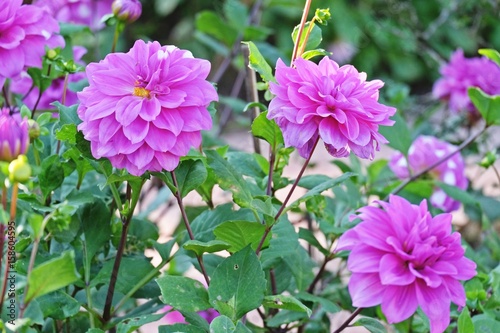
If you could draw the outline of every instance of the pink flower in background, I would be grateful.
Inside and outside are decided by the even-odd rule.
[[[52,48],[65,46],[64,39],[60,36],[55,34],[59,32],[59,26],[56,20],[45,10],[32,5],[22,5],[22,0],[0,0],[0,87],[4,85],[5,79],[15,77],[21,73],[21,71],[27,67],[42,67],[42,60],[46,47]]]
[[[98,30],[104,28],[105,24],[101,20],[104,15],[111,14],[112,11],[111,6],[113,0],[37,0],[33,3],[37,6],[47,8],[50,12],[58,21],[67,23],[80,24],[88,26],[93,30]]]
[[[194,58],[189,51],[179,49],[173,46],[162,46],[157,42],[145,42],[139,39],[128,53],[120,53],[108,54],[103,61],[89,64],[85,69],[90,85],[77,95],[81,103],[78,108],[78,115],[84,121],[77,127],[91,143],[92,154],[96,158],[107,157],[115,168],[124,168],[133,175],[141,175],[147,171],[171,171],[177,167],[180,157],[185,156],[192,147],[198,147],[201,143],[201,130],[209,130],[212,125],[212,120],[207,108],[211,102],[218,99],[215,89],[206,79],[210,70],[210,63],[206,60]]]
[[[318,65],[310,61],[300,58],[295,60],[294,67],[288,67],[279,59],[276,68],[276,77],[277,83],[270,82],[270,90],[275,96],[269,106],[268,119],[274,119],[283,132],[285,144],[297,148],[302,157],[307,158],[310,154],[318,136],[323,140],[328,151],[333,157],[344,157],[349,155],[351,151],[359,157],[373,159],[375,149],[379,151],[379,144],[388,142],[378,131],[380,125],[389,126],[395,123],[388,118],[395,113],[396,109],[378,103],[379,89],[384,85],[381,80],[366,81],[366,74],[358,72],[355,67],[348,65],[339,67],[337,63],[325,56]]]
[[[500,82],[497,77],[500,77],[500,68],[497,64],[485,57],[465,58],[462,50],[458,49],[452,55],[449,63],[440,68],[440,72],[442,77],[436,81],[433,87],[433,97],[448,101],[450,110],[456,113],[465,110],[472,112],[477,112],[476,108],[469,99],[468,92],[468,87],[476,87],[480,88],[489,95],[493,95],[500,94]]]
[[[186,323],[184,316],[178,311],[174,310],[173,311],[171,306],[165,306],[164,309],[166,311],[170,311],[166,313],[166,314],[163,318],[164,321],[171,325],[173,324],[180,323]],[[209,309],[197,312],[198,314],[210,324],[216,317],[220,316],[220,315],[217,311],[212,308]]]
[[[455,151],[455,146],[431,136],[419,136],[412,144],[408,153],[408,161],[401,152],[396,152],[390,159],[389,166],[399,179],[403,179],[408,178],[413,174],[417,173],[432,165],[441,158]],[[468,183],[465,173],[465,166],[464,161],[459,151],[446,161],[442,163],[428,173],[433,178],[449,185],[455,186],[463,190],[467,189]],[[436,188],[430,198],[430,203],[434,206],[446,212],[450,212],[456,210],[460,207],[460,202],[451,198],[440,188]]]
[[[137,20],[140,16],[142,12],[142,5],[139,0],[114,0],[112,4],[112,9],[113,13],[119,20],[124,21],[128,23],[131,23]]]
[[[22,96],[26,96],[22,101],[31,109],[33,109],[38,98],[39,90],[37,87],[33,87],[33,81],[26,71],[25,71],[11,81],[10,88],[11,91]],[[54,106],[50,104],[56,101],[61,102],[64,88],[64,76],[52,81],[51,85],[43,92],[36,109],[54,109]],[[73,49],[73,55],[75,63],[83,66],[86,64],[81,61],[82,56],[88,51],[84,47],[76,46]],[[66,98],[65,105],[71,105],[78,103],[77,93],[68,88],[66,92]],[[70,74],[68,80],[69,84],[79,82],[85,78],[85,73],[79,71],[78,73]]]
[[[25,154],[28,148],[29,142],[30,142],[28,130],[28,123],[27,119],[21,119],[20,113],[12,114],[8,108],[2,108],[0,111],[0,161],[9,162],[17,158],[21,154]]]
[[[351,250],[346,267],[352,272],[348,286],[354,307],[370,307],[380,305],[389,323],[400,322],[408,318],[420,307],[429,319],[430,323],[431,333],[441,333],[448,327],[450,320],[450,302],[454,303],[461,307],[465,306],[466,297],[464,289],[459,280],[467,280],[476,275],[476,263],[465,257],[458,232],[452,232],[451,222],[452,218],[451,214],[445,213],[432,217],[427,208],[427,204],[424,199],[419,206],[411,204],[403,198],[394,195],[389,197],[389,202],[378,201],[382,208],[367,206],[357,210],[360,214],[354,217],[361,219],[361,223],[349,230],[340,237],[337,250]]]

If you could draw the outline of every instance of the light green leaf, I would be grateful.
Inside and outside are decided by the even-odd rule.
[[[223,42],[225,45],[230,47],[236,40],[238,33],[236,29],[225,22],[221,19],[218,15],[211,11],[201,11],[196,17],[195,25],[198,30],[211,36]]]
[[[472,332],[489,333],[498,333],[498,327],[500,327],[500,321],[498,321],[484,314],[480,314],[473,317],[472,316],[472,320],[474,327],[474,331]]]
[[[159,327],[158,329],[158,333],[206,333],[206,331],[202,329],[192,325],[184,324],[176,324],[172,325],[164,325]]]
[[[311,50],[304,52],[301,56],[301,57],[307,60],[308,60],[317,56],[327,56],[332,54],[332,53],[323,49],[313,49],[315,50]]]
[[[259,73],[262,79],[267,82],[276,82],[272,72],[272,68],[271,67],[264,58],[257,47],[253,42],[250,41],[246,42],[241,42],[247,45],[249,49],[249,67],[255,71]]]
[[[496,63],[500,66],[500,53],[497,51],[493,49],[479,49],[478,52],[480,54],[487,57],[488,58]]]
[[[284,143],[283,136],[281,130],[275,122],[275,121],[267,119],[267,111],[261,113],[254,121],[252,124],[252,133],[254,136],[262,139],[269,143],[275,150],[279,145]]]
[[[373,318],[365,317],[358,319],[355,324],[355,326],[362,326],[372,333],[385,333],[387,332],[384,326],[377,320]]]
[[[191,160],[183,160],[175,171],[175,175],[179,186],[179,190],[181,197],[185,197],[189,192],[197,188],[204,183],[207,178],[207,170],[203,161],[199,160]]]
[[[214,229],[214,235],[220,240],[231,246],[228,249],[229,252],[236,252],[242,249],[248,245],[255,251],[266,229],[265,225],[260,224],[256,222],[244,221],[228,221],[221,224]],[[265,242],[268,243],[271,235],[269,234]]]
[[[76,315],[79,311],[80,307],[80,303],[69,295],[62,291],[56,291],[39,297],[37,300],[43,313],[43,317],[49,317],[60,320]]]
[[[222,315],[226,315],[234,322],[250,311],[260,306],[264,297],[266,286],[266,282],[260,262],[254,251],[248,246],[242,250],[225,259],[215,270],[208,291],[210,304]]]
[[[459,315],[457,325],[458,329],[458,333],[465,333],[474,332],[474,325],[471,318],[468,307],[466,306],[467,307],[463,308],[461,314]]]
[[[231,245],[226,242],[219,240],[214,240],[206,242],[202,242],[197,240],[189,240],[183,244],[183,249],[190,250],[194,252],[200,257],[203,253],[212,253],[221,251],[229,249]]]
[[[154,322],[164,317],[165,316],[164,312],[159,314],[150,314],[130,319],[126,319],[121,322],[117,325],[117,333],[130,333],[134,332],[143,325]]]
[[[473,87],[469,87],[468,92],[469,97],[473,103],[485,120],[487,125],[500,125],[500,95],[492,96],[488,95],[479,88]]]
[[[222,315],[217,317],[211,322],[210,327],[210,332],[217,333],[251,333],[252,331],[246,327],[239,321],[235,327],[234,323],[230,320],[232,319]]]
[[[390,126],[381,126],[378,131],[389,141],[388,145],[393,148],[399,151],[405,155],[407,155],[410,145],[411,147],[412,141],[411,133],[409,129],[405,120],[397,113],[390,119],[395,121],[394,125]]]
[[[208,294],[204,285],[200,282],[196,280],[182,276],[165,275],[157,279],[156,281],[160,288],[165,303],[172,306],[175,309],[180,311],[195,312],[205,310],[211,308],[211,306],[208,301]]]
[[[32,271],[29,277],[28,283],[29,287],[25,299],[25,303],[29,302],[33,299],[64,287],[79,280],[76,269],[74,259],[74,252],[68,252],[63,253],[60,257],[47,261],[36,267]]]
[[[300,312],[305,312],[310,318],[312,311],[308,307],[294,297],[286,295],[272,295],[268,296],[265,296],[263,303],[263,307],[282,309]]]
[[[314,24],[311,32],[307,41],[306,46],[303,50],[311,50],[315,48],[321,43],[322,39],[322,33],[321,28]],[[309,28],[311,22],[307,22],[304,27],[301,37],[299,45],[299,49],[304,42],[306,36],[306,32]],[[294,29],[292,33],[292,39],[295,45],[296,42],[299,29],[300,25],[297,25]]]

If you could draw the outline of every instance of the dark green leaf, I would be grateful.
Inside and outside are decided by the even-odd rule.
[[[300,228],[299,227],[299,232],[298,234],[300,239],[302,239],[306,241],[311,245],[317,248],[320,252],[326,256],[327,256],[331,253],[328,250],[321,245],[312,231],[308,229]]]
[[[56,291],[39,297],[37,300],[43,313],[44,317],[50,317],[54,319],[59,319],[59,320],[74,316],[79,312],[80,307],[80,303],[69,295],[62,291]]]
[[[63,125],[70,124],[79,125],[82,121],[79,117],[77,113],[77,110],[78,104],[77,104],[70,106],[65,106],[61,104],[58,102],[54,102],[53,104],[59,111],[59,123],[62,128]]]
[[[227,20],[231,25],[233,27],[241,32],[242,32],[247,24],[248,18],[248,9],[244,4],[237,0],[224,0],[223,11],[224,15]]]
[[[203,161],[199,160],[183,160],[180,164],[175,171],[175,175],[178,182],[179,187],[179,191],[182,197],[184,197],[191,191],[197,188],[204,183],[207,178],[207,170]]]
[[[488,95],[479,88],[473,87],[469,87],[468,91],[469,97],[473,103],[485,120],[487,125],[500,125],[500,95],[492,96]]]
[[[321,43],[322,39],[322,33],[321,28],[314,24],[313,25],[312,29],[307,41],[304,49],[305,51],[314,49]],[[310,26],[310,22],[307,22],[305,25],[300,38],[299,49],[303,44],[306,36],[306,32]],[[300,25],[297,25],[294,29],[292,33],[292,39],[295,45]]]
[[[399,151],[405,155],[407,154],[408,150],[412,143],[411,133],[405,121],[397,112],[391,119],[395,121],[394,125],[390,126],[381,126],[378,131],[389,141],[388,145],[393,148]]]
[[[28,282],[29,287],[25,299],[25,303],[29,302],[33,299],[64,287],[78,280],[78,277],[75,265],[73,252],[64,252],[60,257],[47,261],[34,268],[31,273]]]
[[[275,82],[275,79],[273,75],[271,66],[267,62],[257,47],[253,42],[249,41],[242,43],[247,45],[249,49],[249,67],[255,71],[259,73],[262,79],[267,82]]]
[[[209,296],[209,301],[220,314],[230,317],[232,321],[236,321],[248,312],[260,306],[264,297],[266,286],[266,282],[260,262],[254,251],[249,246],[225,259],[216,269],[214,273],[208,290]]]
[[[222,20],[218,15],[211,11],[201,11],[196,17],[196,28],[200,31],[212,36],[221,41],[227,46],[232,46],[236,39],[238,34],[237,30]]]
[[[269,296],[265,296],[263,303],[263,307],[282,309],[301,312],[305,312],[310,318],[312,311],[310,309],[294,297],[286,295],[273,295]]]
[[[246,327],[238,320],[236,327],[231,319],[223,315],[217,317],[211,322],[210,327],[210,332],[225,333],[251,333],[252,331]]]
[[[189,240],[183,244],[183,248],[195,252],[199,256],[205,253],[212,253],[222,251],[230,248],[230,244],[223,241],[218,240],[214,240],[207,242],[203,242],[196,240]]]
[[[162,260],[166,260],[170,258],[171,253],[172,249],[175,244],[175,239],[172,239],[165,243],[160,243],[156,241],[153,242],[153,246],[155,250],[159,253],[162,259]]]
[[[455,186],[454,186],[444,183],[436,181],[435,184],[441,188],[444,192],[452,198],[461,202],[464,204],[474,205],[478,205],[479,204],[477,200],[467,192]]]
[[[252,134],[256,137],[260,138],[268,142],[275,150],[279,145],[284,143],[283,136],[281,130],[278,126],[274,121],[267,118],[267,111],[261,113],[254,121],[252,124]]]
[[[101,200],[97,199],[94,203],[85,205],[80,211],[78,215],[82,226],[84,237],[85,256],[86,256],[88,263],[97,252],[111,237],[111,228],[110,224],[111,214],[106,204]]]
[[[384,326],[377,320],[373,318],[365,317],[357,320],[355,324],[357,326],[362,326],[372,333],[385,333],[387,332]]]
[[[52,191],[60,187],[64,180],[64,170],[61,163],[59,155],[53,155],[43,160],[41,164],[41,171],[38,177],[40,184],[40,188],[45,199],[49,195],[50,195]]]
[[[214,235],[220,240],[230,245],[228,252],[237,252],[250,244],[250,245],[254,251],[257,247],[265,231],[266,226],[256,222],[244,221],[228,221],[221,224],[214,229]],[[268,243],[271,235],[269,233],[265,243]]]
[[[180,311],[197,312],[211,308],[211,307],[208,301],[208,294],[206,288],[201,282],[182,276],[165,275],[157,279],[156,281],[160,288],[165,303]]]
[[[159,314],[150,314],[130,319],[126,319],[121,322],[117,325],[117,333],[129,333],[136,332],[137,329],[146,324],[154,322],[164,317],[164,312]]]
[[[167,326],[165,325],[158,327],[158,333],[206,333],[206,331],[202,329],[192,325],[184,324],[175,324],[173,325],[169,325]]]

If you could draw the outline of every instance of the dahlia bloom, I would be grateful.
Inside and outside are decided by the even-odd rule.
[[[495,95],[500,94],[500,83],[497,78],[500,77],[500,67],[488,58],[484,57],[465,58],[462,50],[458,49],[452,55],[449,63],[441,67],[440,72],[442,77],[435,82],[432,93],[435,98],[447,100],[451,111],[456,113],[465,110],[470,112],[477,113],[476,108],[470,100],[468,94],[468,87],[477,87],[481,89],[489,95]]]
[[[450,320],[450,302],[454,303],[461,307],[465,306],[466,300],[465,290],[459,280],[467,280],[476,275],[476,264],[464,256],[460,233],[451,231],[452,214],[445,213],[432,217],[427,208],[427,203],[424,199],[419,206],[411,204],[403,198],[392,195],[388,202],[378,201],[380,207],[367,206],[357,210],[360,214],[355,216],[363,221],[342,235],[339,240],[337,250],[351,250],[346,267],[352,272],[348,286],[354,307],[371,307],[381,304],[381,308],[389,323],[400,322],[408,318],[420,307],[430,320],[430,333],[441,333],[448,327]]]
[[[210,63],[206,60],[194,58],[189,51],[179,49],[173,46],[162,46],[157,42],[146,42],[138,40],[129,52],[108,54],[103,61],[89,64],[85,70],[90,84],[81,92],[77,94],[80,102],[77,112],[83,122],[77,127],[91,143],[92,154],[96,158],[107,157],[116,168],[124,168],[134,175],[141,175],[147,171],[172,171],[178,165],[180,157],[186,155],[191,147],[198,147],[201,143],[201,130],[211,129],[212,121],[207,108],[210,102],[218,99],[215,89],[206,79],[210,70]]]
[[[32,5],[22,5],[22,0],[0,0],[0,88],[7,78],[12,78],[20,74],[23,69],[27,67],[42,67],[42,58],[45,53],[45,47],[53,48],[64,46],[64,39],[60,36],[55,34],[59,32],[59,26],[56,20],[45,10]]]
[[[358,71],[351,65],[338,66],[336,62],[325,56],[318,64],[299,58],[294,61],[294,67],[288,67],[279,59],[276,68],[276,77],[277,83],[270,82],[270,90],[275,96],[269,105],[268,118],[274,119],[283,132],[285,145],[296,147],[302,157],[307,158],[310,154],[318,136],[324,141],[325,146],[330,154],[335,157],[347,157],[351,151],[359,157],[373,159],[375,149],[379,151],[379,144],[388,142],[378,131],[379,125],[391,126],[394,122],[388,118],[395,113],[396,109],[378,103],[379,89],[384,85],[381,80],[366,81],[366,74]]]
[[[114,0],[112,4],[112,9],[113,13],[119,20],[124,21],[128,23],[131,23],[137,20],[140,16],[142,12],[142,4],[137,0]]]
[[[104,15],[111,14],[112,11],[111,6],[113,0],[37,0],[33,3],[37,6],[47,8],[53,17],[54,17],[61,22],[79,24],[89,26],[91,30],[98,30],[104,28],[105,24],[100,20]]]
[[[2,108],[0,111],[0,161],[9,162],[17,158],[21,154],[25,154],[28,148],[29,142],[28,123],[28,119],[21,119],[20,114],[12,114],[8,108]]]
[[[390,169],[395,173],[398,178],[403,179],[408,178],[413,174],[420,172],[433,164],[444,156],[456,151],[456,146],[431,136],[419,136],[412,144],[409,149],[408,156],[408,161],[401,152],[396,152],[391,158],[389,162]],[[449,185],[455,186],[463,190],[467,189],[468,183],[465,173],[465,164],[461,155],[458,151],[457,153],[430,171],[429,174],[431,177]],[[436,188],[430,198],[430,202],[433,206],[446,212],[450,212],[456,210],[460,207],[460,202],[450,197],[440,188]]]
[[[23,102],[28,108],[33,109],[38,99],[39,91],[38,87],[33,87],[33,81],[27,72],[23,71],[20,75],[12,80],[10,84],[10,90],[14,93],[24,96]],[[52,81],[51,85],[42,93],[37,108],[46,110],[54,109],[53,102],[57,101],[61,101],[63,95],[64,85],[64,76]],[[84,47],[76,46],[73,49],[74,59],[75,63],[83,66],[86,64],[80,60],[87,51]],[[78,101],[76,92],[75,92],[67,88],[65,104],[70,105],[76,104]],[[78,72],[77,73],[69,74],[68,83],[76,83],[86,78],[84,72]]]

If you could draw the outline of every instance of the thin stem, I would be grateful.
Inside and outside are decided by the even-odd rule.
[[[5,236],[5,224],[0,222],[0,270],[3,259],[3,252]],[[7,195],[7,190],[5,186],[2,186],[2,194],[1,199],[3,210],[6,211],[7,209],[7,203],[6,199]],[[1,313],[3,308],[4,307],[0,308],[0,315]]]
[[[327,263],[333,259],[329,256],[325,256],[324,260],[321,267],[320,268],[314,279],[310,285],[308,289],[308,292],[311,293],[313,292],[316,285],[320,280],[322,275],[326,268]]]
[[[488,126],[485,126],[483,129],[472,135],[463,142],[452,152],[444,156],[428,167],[415,174],[408,178],[383,199],[385,202],[391,194],[397,194],[402,190],[410,183],[438,166],[461,151],[475,140],[487,130]]]
[[[111,49],[111,53],[114,53],[116,49],[117,42],[120,34],[123,29],[123,23],[120,21],[118,21],[115,26],[113,41]]]
[[[500,186],[500,174],[497,168],[493,165],[491,165],[492,168],[496,176],[499,183]]]
[[[31,114],[31,118],[34,119],[35,113],[39,103],[41,99],[42,93],[43,93],[41,89],[39,87],[39,91],[38,96],[32,111]],[[51,64],[49,64],[47,70],[47,76],[50,76],[51,68]]]
[[[332,333],[339,333],[345,329],[350,323],[351,321],[355,319],[355,318],[362,310],[362,308],[357,308],[351,315],[350,317],[346,319],[342,325],[336,330]]]
[[[2,88],[2,92],[4,96],[5,104],[6,107],[9,108],[10,108],[9,99],[9,97],[6,87],[5,83]]]
[[[195,238],[190,225],[189,220],[187,216],[180,192],[179,193],[179,188],[176,176],[174,171],[171,171],[172,180],[176,190],[174,194],[180,209],[182,217],[190,239],[195,241]],[[208,287],[210,282],[204,265],[202,256],[196,254],[196,257],[205,280]]]
[[[266,195],[270,196],[272,193],[272,180],[274,171],[274,167],[276,158],[275,152],[272,146],[269,149],[269,165],[268,180],[266,192]]]
[[[299,28],[296,41],[294,47],[291,62],[293,65],[293,61],[301,54],[298,54],[299,50],[299,46],[302,34],[305,27],[310,7],[311,7],[312,0],[307,0],[304,9]]]
[[[314,17],[310,22],[304,38],[304,43],[301,45],[297,54],[297,58],[301,56],[304,53],[307,42],[308,39],[314,27],[314,23],[315,19]]]
[[[247,99],[250,102],[258,102],[259,100],[256,81],[256,72],[249,67],[249,58],[250,54],[248,45],[243,43],[241,47],[245,64],[246,70],[245,83]],[[250,109],[250,117],[251,123],[260,114],[260,110],[257,106]],[[257,154],[261,154],[260,143],[257,137],[253,136],[252,138],[253,140],[254,150]]]

